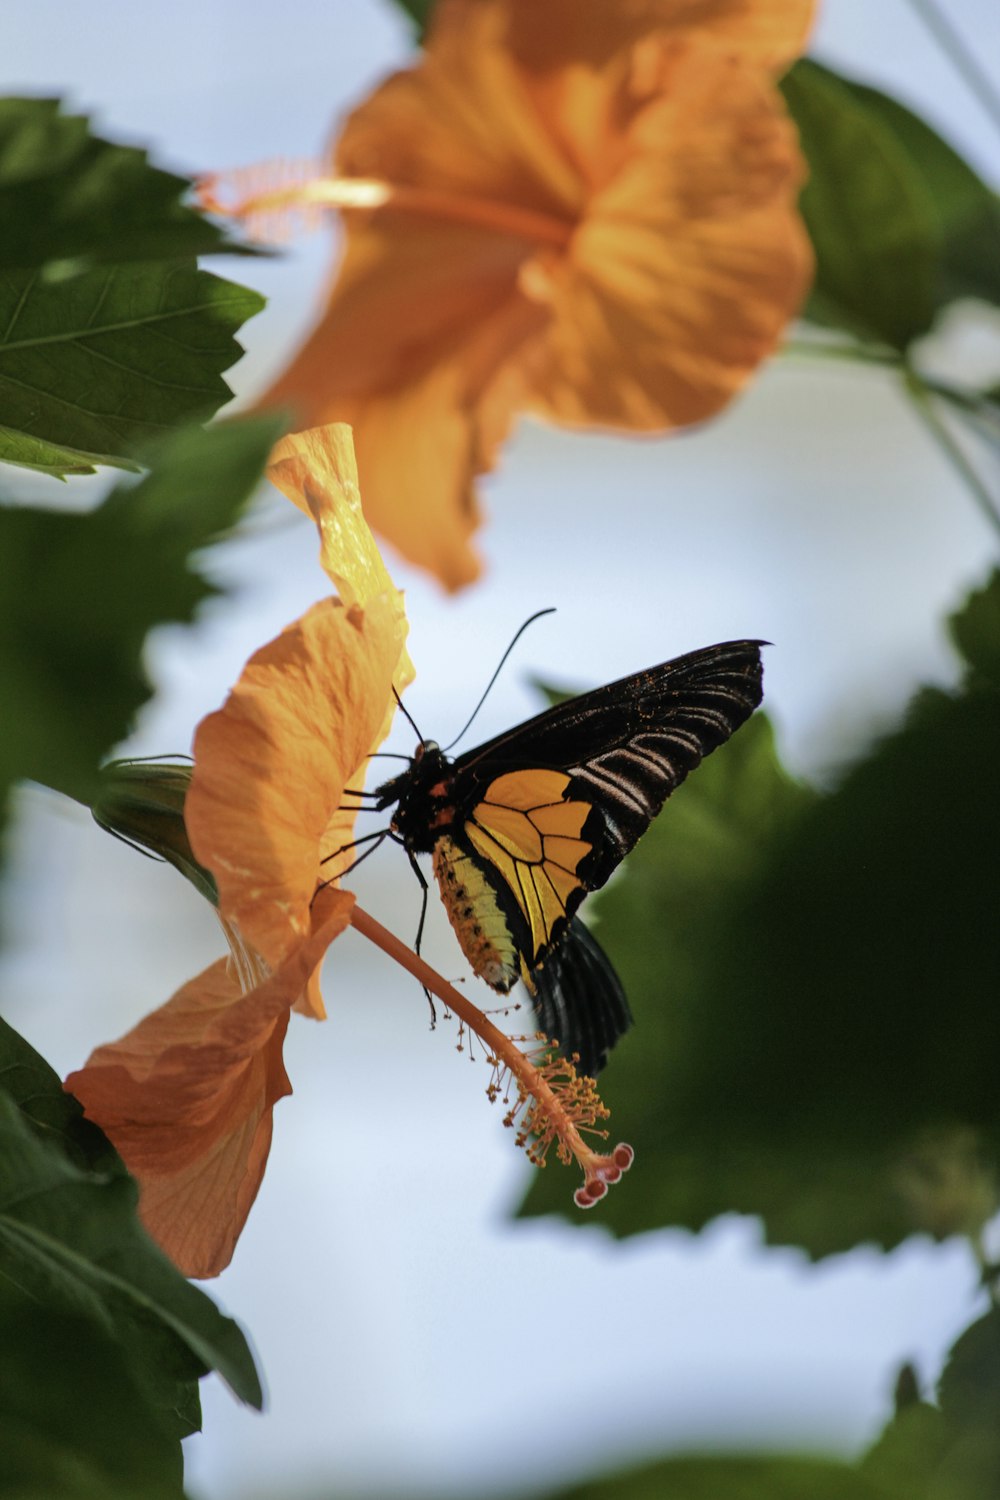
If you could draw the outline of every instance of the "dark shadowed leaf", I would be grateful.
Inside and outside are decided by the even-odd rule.
[[[985,1417],[995,1421],[1000,1407],[1000,1309],[994,1307],[963,1332],[951,1351],[939,1384],[938,1395],[941,1410],[951,1423],[958,1426],[973,1425]]]
[[[99,267],[57,280],[34,268],[9,270],[0,281],[0,459],[51,473],[76,472],[95,462],[133,467],[135,448],[179,424],[210,419],[232,394],[222,375],[243,353],[234,336],[243,322],[263,308],[263,299],[256,293],[182,263],[139,263]]]
[[[7,1293],[0,1283],[0,1493],[23,1500],[182,1500],[180,1441],[166,1431],[160,1418],[137,1388],[124,1355],[109,1335],[84,1318],[51,1310]]]
[[[5,228],[0,239],[0,269],[53,268],[67,274],[98,262],[157,261],[244,248],[230,244],[220,230],[181,199],[192,190],[189,180],[151,166],[143,149],[111,143],[92,133],[87,117],[62,113],[58,99],[0,98],[0,220]]]
[[[222,1315],[207,1296],[190,1284],[151,1241],[137,1218],[138,1189],[106,1142],[95,1144],[100,1132],[77,1130],[79,1106],[60,1103],[61,1081],[23,1040],[5,1026],[0,1033],[0,1283],[8,1293],[55,1311],[87,1319],[116,1341],[127,1357],[135,1381],[171,1431],[180,1437],[197,1427],[197,1379],[215,1368],[240,1398],[258,1407],[261,1403],[260,1383],[246,1341],[235,1323]]]
[[[0,800],[14,779],[31,777],[88,802],[95,788],[98,763],[129,731],[135,714],[151,693],[141,658],[145,636],[154,625],[191,620],[199,603],[213,591],[192,556],[232,526],[253,492],[280,426],[271,417],[176,432],[150,455],[151,471],[137,484],[121,484],[98,509],[86,515],[0,507],[0,555],[4,557],[5,579],[0,598],[0,700],[4,705],[4,732],[0,739]]]
[[[78,1101],[65,1091],[52,1067],[0,1016],[0,1088],[22,1111],[41,1139],[64,1153],[73,1164],[83,1169],[111,1175],[127,1175],[124,1165],[111,1143],[99,1128],[86,1118]]]
[[[964,608],[950,623],[956,646],[974,671],[1000,692],[1000,571],[995,571],[987,584],[971,595]]]
[[[608,890],[595,898],[597,933],[622,975],[637,1020],[602,1076],[602,1095],[614,1111],[613,1132],[634,1144],[638,1157],[627,1184],[593,1213],[621,1234],[673,1223],[695,1228],[731,1209],[762,1216],[768,1238],[823,1255],[869,1240],[889,1247],[917,1227],[938,1235],[975,1230],[997,1205],[1000,1105],[993,1064],[1000,1042],[1000,932],[993,909],[1000,809],[994,786],[1000,754],[1000,694],[973,675],[965,691],[922,693],[904,727],[884,741],[827,796],[791,784],[774,758],[765,722],[757,717],[683,785]],[[550,1170],[532,1184],[527,1211],[566,1210],[567,1186]],[[1000,649],[984,623],[976,629],[980,653]]]

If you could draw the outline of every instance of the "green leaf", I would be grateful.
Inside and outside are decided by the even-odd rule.
[[[1000,1312],[994,1307],[962,1334],[950,1352],[938,1389],[938,1407],[920,1401],[900,1408],[862,1462],[862,1472],[897,1491],[904,1500],[979,1500],[1000,1493],[1000,1426],[996,1420],[1000,1402]]]
[[[124,1356],[109,1336],[82,1318],[60,1314],[0,1291],[0,1493],[23,1500],[182,1500],[180,1442],[165,1431],[159,1417],[138,1391]]]
[[[229,243],[223,233],[200,213],[180,200],[192,190],[189,180],[150,166],[145,150],[114,144],[92,134],[85,116],[61,114],[58,99],[6,98],[0,100],[0,221],[5,226],[0,242],[0,269],[52,267],[54,271],[82,270],[96,262],[163,261],[214,252],[242,252],[243,247]]]
[[[905,1500],[901,1494],[886,1489],[856,1469],[833,1461],[795,1456],[700,1456],[669,1459],[551,1492],[548,1500],[891,1500]]]
[[[195,1383],[207,1370],[216,1369],[240,1398],[259,1408],[263,1397],[252,1357],[239,1327],[184,1278],[146,1234],[137,1217],[138,1190],[107,1143],[95,1150],[92,1136],[82,1151],[97,1166],[80,1166],[79,1137],[72,1134],[76,1106],[68,1111],[55,1096],[63,1092],[57,1075],[6,1026],[0,1033],[0,1288],[55,1311],[86,1318],[124,1349],[135,1379],[178,1437],[196,1428]]]
[[[952,1348],[939,1383],[938,1398],[942,1412],[953,1425],[964,1427],[982,1420],[996,1422],[996,1415],[1000,1409],[1000,1309],[994,1306],[963,1333]]]
[[[937,220],[940,237],[937,259],[935,302],[937,309],[961,297],[974,297],[1000,306],[1000,199],[964,160],[925,121],[879,90],[842,79],[854,98],[871,117],[887,128],[904,152],[926,188]]]
[[[112,1144],[98,1127],[86,1118],[78,1101],[64,1090],[52,1067],[0,1016],[0,1089],[20,1108],[40,1139],[59,1150],[77,1167],[106,1174],[126,1176],[126,1169]]]
[[[949,1435],[940,1410],[928,1402],[918,1402],[897,1412],[862,1461],[861,1469],[868,1477],[881,1483],[888,1489],[896,1489],[905,1500],[924,1500],[928,1493],[929,1482],[946,1451]],[[934,1500],[945,1500],[936,1491]]]
[[[150,455],[151,472],[137,484],[122,483],[96,511],[82,515],[0,507],[0,551],[5,563],[5,583],[0,598],[0,700],[4,704],[5,728],[0,740],[0,806],[13,779],[33,778],[89,803],[97,788],[97,764],[130,730],[135,714],[151,693],[142,660],[144,637],[156,624],[191,621],[200,602],[215,591],[190,559],[234,524],[255,487],[281,426],[272,416],[175,433]]]
[[[681,787],[609,889],[594,899],[598,935],[620,972],[637,1020],[602,1076],[602,1095],[613,1111],[613,1138],[630,1140],[638,1155],[631,1175],[594,1213],[620,1235],[674,1223],[695,1229],[727,1210],[761,1215],[768,1238],[821,1256],[870,1240],[891,1247],[916,1227],[938,1235],[975,1231],[996,1208],[1000,1165],[1000,1103],[993,1064],[1000,1042],[1000,937],[993,901],[1000,818],[995,769],[1000,760],[1000,694],[974,677],[963,692],[921,694],[908,720],[826,796],[795,786],[780,769],[763,718],[753,720]],[[528,1211],[567,1210],[571,1188],[563,1174],[551,1169],[535,1180],[526,1203]],[[981,626],[979,651],[1000,650]]]
[[[432,12],[434,8],[435,0],[394,0],[396,7],[407,15],[413,24],[419,41],[423,42],[429,26]]]
[[[848,82],[810,60],[802,60],[786,75],[781,87],[798,128],[810,175],[801,196],[801,210],[816,253],[816,279],[806,315],[814,321],[844,329],[864,339],[880,340],[901,349],[929,328],[936,310],[935,283],[941,248],[939,225],[930,193],[912,159],[885,122],[857,98]]]
[[[79,472],[95,462],[134,468],[134,449],[173,426],[209,419],[232,395],[221,375],[243,352],[233,336],[242,323],[263,308],[263,299],[256,293],[186,265],[137,263],[96,268],[65,280],[48,280],[37,269],[9,270],[0,279],[0,459],[49,472]]]
[[[1000,570],[996,570],[982,589],[972,594],[961,612],[949,622],[951,633],[956,645],[971,668],[994,688],[1000,690]]]
[[[817,256],[816,281],[806,315],[814,321],[838,327],[867,340],[881,340],[901,350],[927,330],[940,310],[959,297],[976,297],[1000,304],[1000,200],[965,162],[929,125],[888,95],[842,77],[810,60],[801,60],[785,78],[782,88],[799,130],[810,173],[800,204]]]

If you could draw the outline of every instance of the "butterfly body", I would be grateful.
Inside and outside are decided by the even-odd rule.
[[[541,1028],[577,1057],[583,1071],[596,1073],[631,1020],[623,989],[608,959],[575,914],[586,893],[601,888],[687,774],[747,718],[763,695],[759,641],[738,641],[705,648],[559,704],[451,761],[434,741],[422,741],[408,769],[377,789],[377,807],[396,805],[390,828],[412,857],[430,852],[442,898],[461,946],[475,973],[502,994],[521,978],[533,998]]]

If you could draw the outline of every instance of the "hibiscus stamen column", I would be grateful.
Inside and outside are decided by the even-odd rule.
[[[315,164],[275,163],[201,177],[197,188],[202,209],[243,223],[255,237],[282,239],[296,215],[304,215],[311,224],[313,214],[324,209],[367,212],[387,207],[395,211],[482,228],[530,242],[566,249],[575,227],[570,220],[495,199],[390,183],[379,179],[326,174]]]
[[[520,1116],[518,1140],[536,1165],[543,1165],[547,1150],[554,1140],[561,1160],[576,1160],[584,1174],[584,1183],[573,1196],[579,1208],[591,1208],[631,1165],[635,1154],[627,1143],[619,1143],[611,1153],[595,1152],[582,1137],[583,1129],[606,1138],[607,1131],[595,1129],[596,1121],[609,1117],[592,1080],[578,1075],[570,1060],[544,1052],[542,1061],[529,1058],[475,1006],[369,914],[355,904],[350,919],[352,926],[399,963],[479,1036],[489,1051],[494,1072],[487,1093],[492,1100],[499,1096],[507,1075],[515,1079],[518,1095],[504,1122],[512,1127]]]

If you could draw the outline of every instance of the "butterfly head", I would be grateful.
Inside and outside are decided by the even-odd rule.
[[[451,762],[436,741],[424,740],[418,743],[409,765],[403,772],[387,781],[376,789],[376,809],[382,811],[394,804],[398,804],[390,826],[408,848],[415,852],[428,852],[451,819],[448,779]]]

